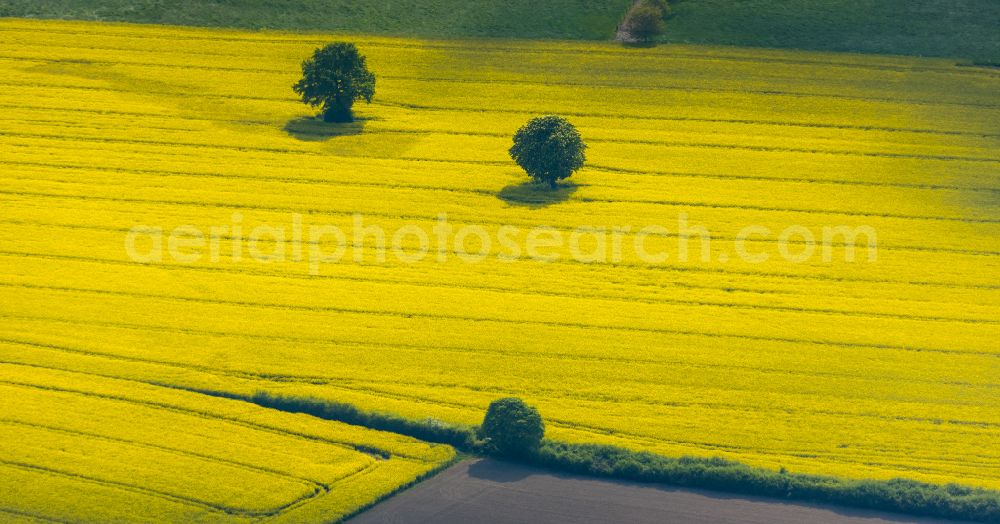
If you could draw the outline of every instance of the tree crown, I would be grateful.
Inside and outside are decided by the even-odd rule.
[[[537,182],[546,182],[554,187],[557,181],[567,178],[584,165],[586,159],[585,154],[586,145],[575,127],[562,117],[549,115],[532,119],[515,134],[514,143],[509,152],[511,157]]]
[[[326,114],[336,112],[342,116],[344,112],[349,116],[351,107],[356,100],[363,99],[370,104],[375,92],[375,75],[367,68],[365,56],[361,55],[354,44],[345,42],[337,42],[315,50],[314,55],[302,63],[303,78],[292,87],[301,97],[304,102],[312,106],[321,106]]]
[[[664,16],[664,11],[659,7],[654,4],[648,3],[644,3],[633,9],[629,14],[625,24],[625,30],[635,38],[641,41],[647,42],[652,40],[657,36],[663,33],[665,29]]]
[[[538,448],[544,434],[544,424],[540,415],[537,410],[518,398],[504,398],[492,402],[489,407],[480,430],[480,437],[489,439],[490,445],[498,452],[503,455],[514,456],[523,455]]]

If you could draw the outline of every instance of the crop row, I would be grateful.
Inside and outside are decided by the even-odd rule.
[[[904,477],[998,487],[998,439],[997,352],[1000,165],[995,94],[1000,76],[939,61],[714,49],[633,50],[599,44],[469,43],[367,38],[358,41],[380,77],[375,105],[359,107],[360,122],[335,130],[321,124],[290,93],[299,65],[321,37],[4,20],[0,25],[3,74],[0,176],[0,378],[36,400],[8,449],[55,471],[54,450],[77,442],[99,457],[124,448],[148,461],[101,479],[143,478],[140,486],[248,512],[270,511],[308,496],[313,482],[338,488],[279,515],[334,518],[444,463],[451,452],[378,433],[248,407],[190,391],[248,396],[257,390],[350,403],[371,411],[473,425],[491,399],[516,394],[541,408],[553,439],[610,444],[667,454],[719,455],[770,468],[855,477]],[[430,230],[443,212],[456,227],[551,226],[565,234],[581,226],[676,226],[680,213],[709,230],[713,243],[730,244],[747,224],[769,227],[871,226],[878,231],[878,263],[690,260],[651,265],[630,254],[612,263],[434,259],[405,264],[367,238],[362,264],[348,258],[312,272],[307,260],[259,262],[225,253],[215,261],[134,263],[122,243],[132,226],[229,226],[238,211],[245,234],[258,225],[287,226],[294,212],[313,224],[350,228],[356,213],[390,233],[410,224]],[[561,113],[577,123],[589,145],[589,165],[554,200],[539,199],[507,156],[511,132],[536,113]],[[165,448],[184,454],[177,471],[214,471],[232,481],[210,489],[174,489],[153,465],[169,463]],[[259,447],[228,450],[229,438],[203,453],[228,461],[200,466],[196,442],[227,434],[230,425]],[[93,420],[42,408],[58,400],[101,415]],[[110,486],[91,485],[67,516],[79,515]],[[277,477],[266,501],[238,487]],[[31,515],[47,502],[41,494],[21,507],[3,499],[0,506]],[[8,466],[19,481],[37,487],[42,471]],[[68,472],[94,477],[99,463],[76,462]],[[122,424],[138,411],[149,413],[147,429]],[[356,452],[357,444],[390,453],[387,462]],[[776,248],[776,238],[749,241],[753,252]],[[260,242],[265,251],[294,248],[287,240]],[[422,247],[411,237],[400,246],[411,255]],[[309,460],[316,455],[346,457],[327,464]],[[199,412],[196,423],[177,423],[192,410]],[[50,475],[54,490],[73,480]],[[175,425],[192,428],[166,441]],[[655,239],[676,244],[676,231]]]
[[[266,410],[249,410],[235,402],[150,386],[141,387],[119,380],[62,372],[37,360],[28,366],[6,359],[0,366],[0,387],[9,401],[0,422],[5,435],[3,468],[28,485],[45,478],[53,490],[59,482],[74,484],[58,505],[46,507],[38,496],[25,496],[20,489],[5,490],[2,506],[56,518],[77,517],[88,522],[110,517],[122,509],[117,503],[101,511],[91,506],[102,502],[88,498],[91,491],[113,491],[113,497],[137,497],[146,501],[133,509],[139,519],[182,512],[192,521],[216,521],[223,517],[236,520],[281,515],[315,503],[346,515],[396,485],[404,484],[414,477],[398,476],[386,482],[372,482],[367,491],[333,504],[324,499],[345,480],[380,469],[384,463],[356,450],[355,445],[373,449],[380,445],[405,454],[385,462],[403,461],[415,476],[448,458],[447,452],[395,437],[341,425],[300,420],[281,420],[282,416]]]

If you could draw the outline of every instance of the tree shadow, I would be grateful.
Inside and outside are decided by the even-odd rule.
[[[326,141],[332,138],[358,135],[362,133],[366,124],[366,119],[359,118],[350,123],[327,123],[317,116],[302,116],[288,121],[283,128],[287,134],[301,141],[316,142]]]
[[[497,194],[497,198],[511,205],[536,209],[543,208],[567,201],[576,191],[578,187],[575,183],[560,184],[554,189],[542,184],[538,184],[530,181],[521,184],[511,185],[504,188]]]
[[[483,480],[500,483],[505,483],[520,482],[533,475],[539,473],[539,470],[526,466],[501,460],[485,458],[476,460],[469,465],[467,470],[470,477]]]

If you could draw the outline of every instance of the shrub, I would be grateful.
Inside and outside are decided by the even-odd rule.
[[[355,45],[351,43],[337,42],[316,50],[311,58],[302,63],[303,78],[293,86],[294,91],[300,95],[304,103],[314,107],[321,106],[324,120],[328,122],[353,122],[352,107],[356,100],[363,99],[370,104],[375,92],[375,75],[368,70],[365,57],[359,53]]]
[[[514,137],[514,143],[508,154],[538,183],[546,183],[555,189],[557,181],[567,178],[584,165],[586,158],[584,153],[586,146],[576,128],[562,117],[550,115],[533,119],[517,131]]]
[[[541,417],[537,410],[517,398],[503,398],[495,401],[490,404],[479,433],[480,438],[487,439],[486,446],[495,452],[504,456],[521,457],[527,456],[538,449],[544,434],[544,425]]]
[[[652,40],[663,33],[665,29],[665,24],[663,19],[665,11],[657,6],[643,1],[629,12],[623,25],[623,29],[633,38],[642,42],[648,42]]]

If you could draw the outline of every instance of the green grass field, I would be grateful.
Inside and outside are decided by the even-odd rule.
[[[372,34],[432,37],[497,37],[579,39],[610,39],[630,0],[550,0],[545,2],[472,0],[400,0],[373,2],[330,0],[227,2],[223,1],[187,2],[182,8],[168,7],[161,0],[6,0],[0,3],[0,16],[76,19],[200,26],[358,32]],[[990,63],[1000,62],[1000,3],[994,0],[823,0],[674,0],[674,15],[669,21],[666,42],[947,57]]]
[[[4,0],[0,5],[0,16],[9,16],[97,20],[179,25],[360,32],[370,34],[414,35],[430,37],[503,37],[581,39],[607,39],[613,36],[617,24],[632,0],[548,0],[541,2],[526,0],[402,0],[380,1],[330,0],[223,1],[185,2],[182,8],[171,6],[160,0]]]
[[[780,0],[677,0],[665,40],[670,42],[873,53],[965,58],[973,61],[995,63],[1000,62],[1000,3],[995,0]]]

